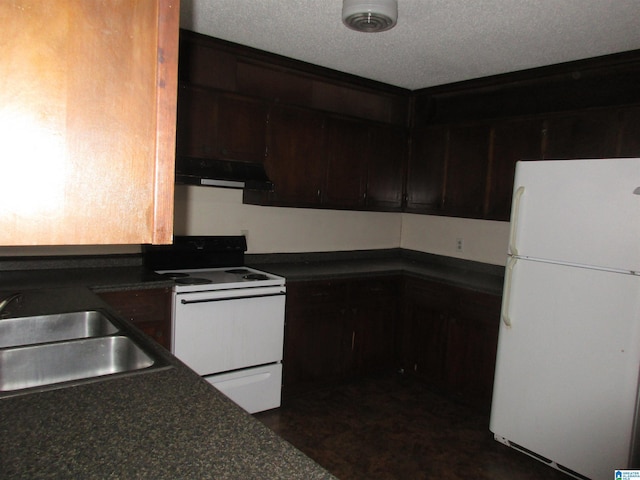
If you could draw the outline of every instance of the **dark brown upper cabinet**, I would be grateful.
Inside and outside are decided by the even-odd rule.
[[[413,92],[189,32],[182,31],[180,50],[180,78],[183,83],[179,94],[178,155],[263,162],[275,188],[273,192],[244,191],[243,202],[262,205],[363,210],[394,211],[507,221],[509,217],[515,164],[520,159],[603,158],[640,155],[640,50],[423,89]]]
[[[351,118],[326,114],[313,110],[275,103],[269,112],[267,125],[265,166],[268,174],[275,186],[273,192],[265,193],[244,191],[244,202],[249,203],[282,206],[342,209],[400,211],[402,204],[402,191],[403,171],[407,146],[407,134],[404,128]]]
[[[617,156],[624,157],[640,157],[640,107],[635,107],[621,111],[621,119],[620,138]]]
[[[275,186],[273,192],[263,193],[245,191],[245,202],[251,195],[252,203],[261,203],[275,205],[309,207],[319,206],[326,170],[324,158],[325,128],[323,115],[312,110],[274,104],[269,113],[267,131],[267,151],[265,167],[270,178]]]
[[[406,210],[413,213],[426,213],[437,214],[442,212],[445,176],[445,168],[449,142],[449,130],[447,126],[416,127],[412,134],[412,151],[409,161],[407,176],[406,189],[407,193]]]
[[[618,113],[615,109],[580,112],[574,112],[564,115],[554,116],[546,120],[545,134],[543,148],[543,158],[548,159],[595,158],[610,158],[616,156],[619,126]]]
[[[459,216],[481,218],[483,214],[483,207],[489,163],[490,126],[486,125],[472,125],[468,126],[457,126],[451,127],[449,135],[449,145],[446,165],[444,203],[444,211],[451,216]]]
[[[352,208],[357,209],[364,206],[365,195],[366,170],[368,153],[369,137],[366,123],[335,117],[327,117],[326,179],[322,195],[322,202],[324,206],[331,208]]]
[[[491,129],[487,124],[473,125],[437,126],[415,129],[413,139],[413,152],[409,166],[407,185],[407,211],[421,213],[482,218],[489,164],[489,150]]]
[[[408,152],[408,132],[406,128],[391,125],[373,124],[369,128],[369,143],[367,164],[366,193],[365,207],[372,210],[385,211],[400,211],[402,207],[402,199],[404,175]]]
[[[264,102],[260,100],[181,83],[178,98],[177,155],[201,158],[211,158],[263,163],[265,154],[265,138],[267,115],[267,108]]]
[[[485,199],[485,218],[493,220],[509,220],[516,162],[520,160],[535,160],[541,158],[543,127],[543,119],[533,119],[509,120],[495,123],[493,127],[489,174],[487,181],[487,195]]]

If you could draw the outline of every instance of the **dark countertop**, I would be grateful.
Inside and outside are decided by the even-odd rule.
[[[122,377],[100,382],[0,400],[0,462],[3,478],[100,478],[199,479],[211,478],[254,479],[328,479],[333,477],[307,457],[230,401],[202,379],[184,367],[176,367],[149,373]]]
[[[36,389],[26,394],[0,396],[0,478],[101,478],[197,479],[212,478],[257,479],[328,479],[333,477],[321,467],[241,409],[161,347],[134,329],[130,335],[161,359],[162,368],[112,376],[107,379],[85,383],[77,382],[63,388]],[[109,309],[88,287],[73,286],[64,288],[27,290],[21,302],[20,313],[24,315],[102,308]]]
[[[247,255],[245,263],[249,266],[268,272],[285,277],[288,282],[361,277],[398,274],[412,275],[474,290],[501,296],[504,279],[504,267],[399,249],[349,252],[337,252],[306,254],[285,254]]]

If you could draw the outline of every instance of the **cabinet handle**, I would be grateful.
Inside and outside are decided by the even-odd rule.
[[[355,336],[356,334],[354,330],[352,333],[351,349],[352,351],[354,350],[355,340]]]

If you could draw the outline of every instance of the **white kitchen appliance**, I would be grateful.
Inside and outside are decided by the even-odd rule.
[[[172,247],[149,247],[146,254],[148,266],[152,265],[157,273],[173,279],[172,353],[249,413],[253,413],[279,407],[281,398],[283,344],[286,286],[283,277],[244,266],[245,237],[176,237]],[[171,268],[180,265],[187,268]]]
[[[602,479],[613,478],[615,469],[640,469],[638,419],[638,381],[640,370],[640,159],[596,159],[589,160],[521,161],[516,167],[507,268],[505,278],[490,427],[497,440],[534,457],[577,478]]]

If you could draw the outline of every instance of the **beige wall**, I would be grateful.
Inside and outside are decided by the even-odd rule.
[[[291,208],[260,207],[242,204],[242,191],[236,190],[187,186],[178,186],[176,190],[176,234],[206,235],[236,235],[248,232],[248,253],[270,253],[376,249],[400,247],[419,251],[501,265],[505,264],[509,223],[445,217],[395,213],[363,212]],[[463,238],[463,252],[456,252],[456,238]]]
[[[498,265],[505,265],[509,230],[509,222],[490,221],[448,217],[408,214],[402,214],[402,220],[401,247],[435,254],[471,260]],[[459,253],[456,249],[457,238],[462,240],[463,251]]]
[[[249,253],[288,253],[380,249],[400,247],[424,252],[500,265],[505,264],[509,223],[398,213],[364,212],[311,209],[265,207],[242,204],[242,190],[177,185],[175,193],[175,235],[247,235]],[[63,247],[0,247],[0,256],[25,255],[71,255],[125,253],[139,253],[139,246],[90,246],[80,247],[67,246]],[[456,252],[456,241],[460,237],[463,241],[463,252]]]
[[[394,248],[400,246],[401,215],[394,213],[340,211],[312,209],[265,207],[242,204],[242,192],[238,190],[188,186],[176,186],[175,233],[193,235],[247,235],[248,253],[285,253]]]

